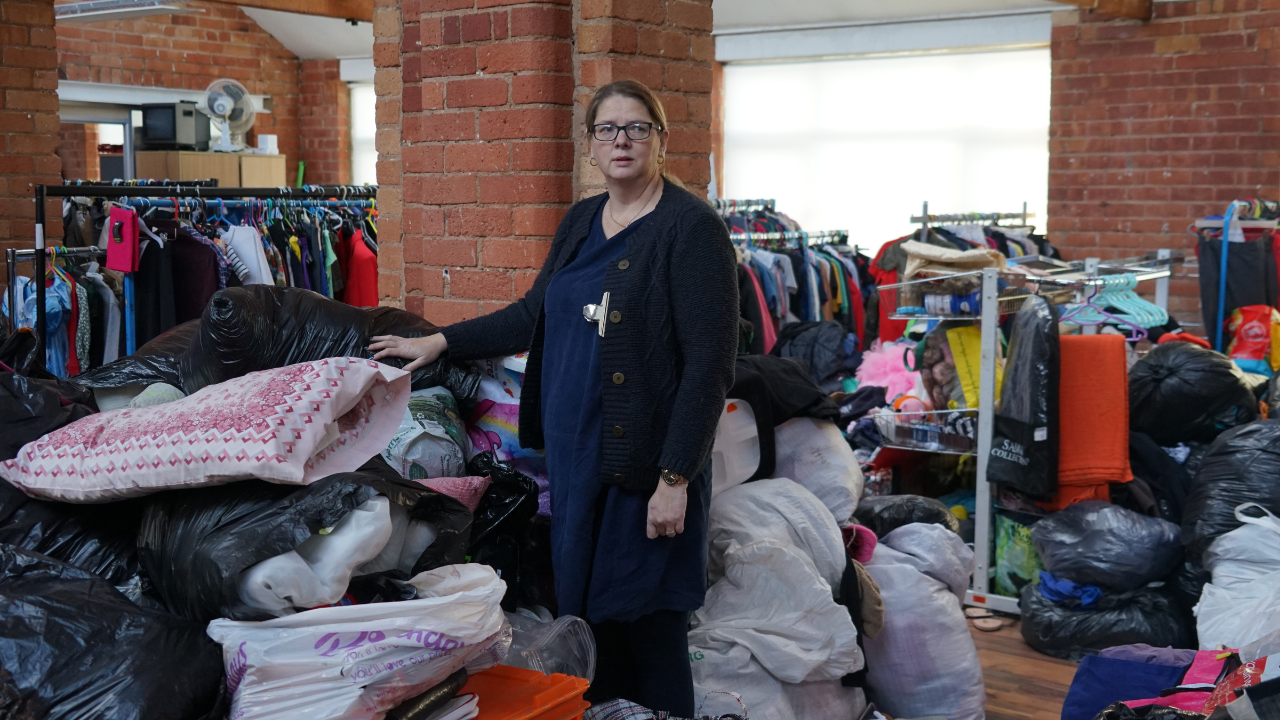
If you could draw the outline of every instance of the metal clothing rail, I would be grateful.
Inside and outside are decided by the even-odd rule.
[[[837,244],[847,242],[849,232],[845,230],[830,230],[826,231],[783,231],[752,233],[730,233],[731,240],[748,242],[761,241],[782,241],[797,240],[802,241],[807,245],[810,240],[819,240],[830,239],[838,241]]]
[[[36,283],[36,355],[43,361],[46,357],[45,338],[46,330],[44,277],[46,262],[45,228],[46,222],[46,199],[52,197],[141,198],[267,199],[324,200],[334,199],[347,200],[376,198],[377,186],[319,186],[260,188],[232,187],[203,187],[190,184],[166,186],[84,185],[70,185],[48,186],[38,183],[34,187],[35,205],[35,265],[33,277],[38,279]]]
[[[773,199],[717,199],[712,201],[714,207],[719,211],[727,211],[731,212],[753,210],[764,210],[773,211],[776,207],[776,201]]]
[[[1022,211],[1013,213],[969,213],[934,215],[929,214],[927,201],[924,201],[921,216],[912,216],[909,221],[914,224],[921,224],[923,230],[927,231],[930,224],[949,223],[997,222],[1001,220],[1020,220],[1024,226],[1028,218],[1032,218],[1035,214],[1027,212],[1027,202],[1024,202]]]
[[[170,187],[218,187],[219,180],[215,179],[179,181],[146,179],[100,181],[64,180],[63,187],[86,187],[90,188],[103,187],[145,187],[149,186]]]
[[[150,209],[176,209],[185,210],[205,208],[221,208],[240,209],[261,204],[259,200],[228,200],[216,199],[212,202],[206,202],[204,198],[131,198],[126,201],[135,208]],[[375,206],[375,201],[371,199],[353,200],[297,200],[288,199],[278,201],[290,207],[310,208],[314,207],[337,208],[348,207],[371,208]]]

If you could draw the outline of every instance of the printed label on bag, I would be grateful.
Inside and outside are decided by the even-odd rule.
[[[1048,427],[1041,427],[1034,430],[1034,440],[1038,442],[1042,442],[1048,439]]]

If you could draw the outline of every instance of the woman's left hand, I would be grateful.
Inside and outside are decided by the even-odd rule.
[[[650,540],[660,536],[673,537],[683,532],[687,499],[686,493],[687,483],[673,486],[660,481],[656,490],[648,504],[647,535]]]

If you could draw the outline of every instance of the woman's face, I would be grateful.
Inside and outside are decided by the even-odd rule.
[[[624,181],[651,178],[659,172],[659,158],[664,156],[669,133],[658,129],[644,104],[632,97],[612,96],[601,102],[592,128],[588,128],[590,152],[607,179],[615,181]],[[599,139],[616,131],[616,135],[610,140]],[[647,134],[646,138],[632,139]]]

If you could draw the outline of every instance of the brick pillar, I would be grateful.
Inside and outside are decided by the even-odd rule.
[[[527,291],[548,250],[551,238],[572,194],[572,144],[569,140],[573,87],[571,52],[572,15],[563,2],[531,2],[514,5],[507,0],[405,0],[403,8],[417,10],[418,17],[405,16],[403,52],[402,163],[404,195],[404,306],[438,324],[448,324],[500,308]]]
[[[575,93],[574,136],[578,161],[575,172],[575,195],[580,198],[602,192],[604,185],[598,169],[587,164],[587,142],[580,130],[585,122],[585,109],[595,89],[615,80],[630,79],[640,81],[658,93],[666,111],[671,128],[666,167],[692,191],[703,197],[710,178],[712,65],[714,53],[711,0],[574,0],[577,47],[574,63],[578,86]]]
[[[402,249],[402,219],[403,215],[401,161],[401,118],[403,81],[402,52],[408,57],[417,47],[417,0],[405,0],[403,13],[400,0],[376,0],[373,20],[376,106],[375,110],[378,190],[379,294],[383,305],[404,307],[405,273]]]
[[[62,178],[69,180],[89,180],[96,181],[100,179],[99,155],[97,151],[98,139],[97,126],[88,124],[64,124],[60,125],[60,142],[56,153],[60,159]]]
[[[343,185],[351,183],[350,91],[340,78],[339,61],[335,59],[302,60],[300,67],[299,127],[301,140],[300,159],[306,163],[305,180],[306,184]]]
[[[33,186],[38,183],[59,185],[61,164],[56,152],[59,142],[59,102],[56,94],[58,60],[55,45],[53,0],[4,0],[0,5],[0,252],[9,247],[31,248],[34,240],[34,217]],[[46,235],[51,240],[61,237],[60,199],[48,201]],[[0,286],[6,282],[0,276]]]

